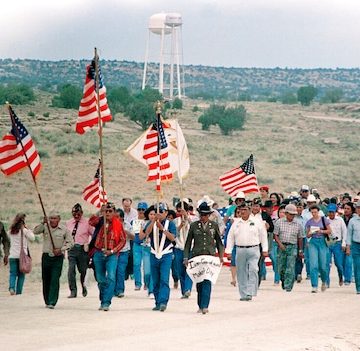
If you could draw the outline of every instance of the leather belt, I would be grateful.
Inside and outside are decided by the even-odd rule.
[[[236,247],[241,248],[247,248],[258,247],[259,245],[258,243],[257,245],[243,246],[235,245]]]

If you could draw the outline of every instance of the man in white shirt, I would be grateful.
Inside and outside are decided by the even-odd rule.
[[[264,257],[268,256],[268,244],[266,227],[263,222],[253,217],[250,217],[251,212],[249,204],[243,203],[240,206],[241,214],[241,218],[234,218],[234,222],[230,229],[227,240],[226,253],[231,254],[233,247],[236,246],[236,258],[237,278],[239,283],[240,301],[250,301],[252,297],[257,295],[258,283],[258,263],[260,256],[259,246],[261,243],[263,251],[262,254]]]
[[[328,267],[327,286],[331,285],[330,284],[330,265],[333,255],[334,259],[334,262],[338,272],[339,281],[339,285],[342,286],[343,284],[344,269],[343,265],[344,259],[344,253],[346,246],[346,242],[347,230],[346,225],[342,217],[337,215],[337,205],[332,203],[327,206],[328,214],[328,218],[330,222],[331,231],[330,238],[334,239],[334,243],[329,246],[329,251],[327,269]]]

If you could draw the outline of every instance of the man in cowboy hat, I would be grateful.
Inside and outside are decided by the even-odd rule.
[[[205,202],[202,202],[197,209],[201,220],[191,223],[184,249],[184,265],[187,266],[189,257],[193,257],[203,255],[210,255],[215,256],[216,250],[219,254],[221,264],[223,261],[223,256],[224,248],[221,240],[219,227],[216,222],[208,220],[213,211],[209,205]],[[211,281],[205,279],[201,282],[196,284],[196,287],[198,296],[197,300],[199,309],[198,312],[204,314],[208,313],[208,309],[211,295]]]
[[[248,301],[252,300],[252,297],[257,295],[258,285],[258,263],[260,256],[260,252],[259,245],[262,244],[262,254],[264,257],[268,256],[268,243],[266,227],[262,221],[249,214],[251,214],[250,205],[244,202],[239,207],[241,212],[240,213],[241,218],[234,222],[229,232],[227,240],[226,253],[230,254],[232,251],[234,246],[236,246],[236,258],[237,276],[239,284],[240,300],[243,301]]]

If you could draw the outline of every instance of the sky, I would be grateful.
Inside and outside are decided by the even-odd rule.
[[[144,62],[149,16],[163,11],[167,13],[176,12],[181,14],[183,20],[182,31],[183,64],[189,64],[232,67],[248,67],[331,68],[342,67],[347,68],[360,67],[360,0],[354,0],[98,0],[3,0],[0,12],[0,58],[26,58],[48,60],[75,59],[91,58],[95,45],[102,59],[126,60]],[[160,49],[159,36],[152,34],[150,44],[150,51],[156,58]]]

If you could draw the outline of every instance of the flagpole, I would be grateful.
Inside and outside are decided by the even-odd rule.
[[[99,80],[99,69],[98,62],[99,58],[97,53],[97,49],[95,46],[94,50],[95,72],[95,86],[97,98],[98,121],[99,135],[99,141],[100,163],[100,179],[101,191],[104,192],[105,188],[103,158],[103,144],[102,139],[103,133],[103,129],[101,117],[100,103]],[[106,214],[104,211],[103,215],[104,237],[104,248],[107,252],[107,241],[106,218]],[[104,194],[99,194],[101,201],[101,197]]]
[[[30,163],[25,150],[20,136],[19,131],[16,125],[16,122],[13,115],[11,111],[11,106],[7,101],[7,105],[11,120],[13,129],[14,130],[16,134],[16,138],[19,142],[21,146],[29,170],[38,196],[43,213],[45,223],[49,232],[49,235],[53,249],[55,249],[55,246],[53,238],[51,232],[50,227],[41,195],[39,191],[35,175],[34,175],[30,165]]]
[[[161,149],[160,143],[161,143],[160,139],[159,130],[157,130],[157,137],[158,153],[157,151],[158,160],[157,171],[158,179],[156,183],[157,203],[157,209],[156,213],[159,214],[159,206],[161,198],[161,169],[160,165],[161,159],[160,153]],[[157,127],[159,119],[161,124],[161,102],[157,100],[156,107],[156,116],[157,122],[156,120]],[[154,245],[157,252],[159,251],[159,231],[157,227],[157,233],[154,233]],[[157,189],[160,188],[160,190]]]

